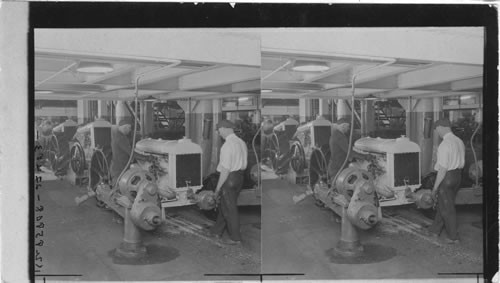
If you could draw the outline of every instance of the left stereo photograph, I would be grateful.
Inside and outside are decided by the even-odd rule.
[[[33,117],[30,142],[35,149],[31,170],[35,185],[29,196],[33,199],[33,272],[35,279],[99,281],[130,281],[259,280],[261,271],[261,188],[257,164],[260,156],[260,125],[261,55],[259,35],[247,30],[229,29],[197,30],[193,29],[34,29],[34,47],[28,51],[33,61],[29,67],[33,80]]]

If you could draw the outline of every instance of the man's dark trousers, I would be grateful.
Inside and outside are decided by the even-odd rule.
[[[454,240],[458,239],[458,229],[455,205],[455,200],[461,179],[461,169],[455,169],[447,172],[443,180],[439,186],[438,199],[438,204],[435,218],[433,223],[430,228],[430,231],[438,235],[442,232],[443,228],[445,228],[450,239]]]
[[[243,183],[243,170],[231,172],[221,189],[221,197],[218,215],[215,225],[211,229],[211,233],[218,235],[222,235],[223,231],[227,228],[230,239],[234,241],[241,241],[240,227],[237,203],[238,196],[241,190]]]

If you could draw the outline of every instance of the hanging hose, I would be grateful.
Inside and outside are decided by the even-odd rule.
[[[149,73],[155,72],[168,68],[174,67],[180,64],[182,62],[177,60],[178,61],[169,62],[170,64],[141,74],[136,77],[135,84],[135,88],[134,92],[135,96],[134,101],[134,117],[136,117],[137,117],[138,97],[138,92],[139,80]],[[133,129],[134,131],[133,135],[131,151],[126,165],[121,172],[117,179],[113,181],[113,193],[117,190],[117,186],[116,185],[118,181],[127,170],[130,165],[133,158],[134,148],[136,139],[136,135],[137,131],[136,132],[137,119],[135,118],[134,121],[134,125]]]
[[[475,130],[471,136],[470,142],[473,155],[474,159],[474,163],[476,168],[476,178],[475,183],[476,181],[476,187],[479,187],[479,167],[477,162],[477,158],[473,143],[473,140],[476,134],[481,126],[481,123],[478,123],[478,125]]]
[[[396,62],[396,59],[391,59],[386,62],[361,71],[357,73],[353,74],[351,82],[351,99],[352,111],[354,114],[355,108],[354,110],[355,96],[355,83],[356,77],[365,72],[370,71],[374,69],[379,68],[390,65]],[[333,187],[338,177],[343,170],[342,169],[347,164],[349,157],[350,154],[352,150],[351,143],[352,143],[354,124],[354,115],[351,115],[350,131],[348,147],[348,151],[345,159],[341,167],[340,166],[341,170],[338,171],[333,180],[331,184],[332,186]]]
[[[256,158],[256,162],[258,170],[257,183],[259,189],[261,185],[261,171],[260,164],[256,150],[255,144],[255,140],[256,138],[259,134],[263,127],[263,123],[261,123],[261,125],[256,132],[252,140],[252,147]]]

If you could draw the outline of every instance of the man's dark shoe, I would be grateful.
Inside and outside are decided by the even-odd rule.
[[[221,235],[217,234],[214,233],[209,230],[211,229],[204,229],[203,234],[204,234],[208,237],[216,239],[221,239]]]
[[[455,240],[447,238],[445,239],[445,243],[450,244],[458,244],[460,243],[459,239],[455,239]]]
[[[221,242],[222,244],[229,245],[240,245],[242,244],[241,240],[237,241],[235,241],[231,239],[222,239]]]

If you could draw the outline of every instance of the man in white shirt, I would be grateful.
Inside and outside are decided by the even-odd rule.
[[[234,134],[234,124],[227,120],[222,120],[217,124],[216,128],[219,134],[226,142],[221,146],[219,163],[216,170],[221,173],[215,191],[215,197],[220,196],[220,200],[219,213],[215,224],[210,230],[210,234],[218,238],[221,237],[226,228],[230,239],[224,242],[227,244],[241,244],[241,237],[239,223],[239,218],[237,204],[237,200],[243,184],[244,172],[247,166],[247,159],[248,151],[245,142]]]
[[[455,206],[455,200],[461,179],[461,172],[465,162],[465,146],[461,139],[454,135],[451,130],[451,124],[449,120],[444,118],[439,120],[434,124],[434,128],[438,135],[443,139],[438,148],[437,155],[437,160],[434,168],[437,172],[436,178],[432,192],[433,199],[437,202],[437,209],[435,218],[433,224],[429,227],[430,232],[439,236],[444,227],[448,235],[447,243],[454,244],[459,242],[457,227],[457,220]]]

